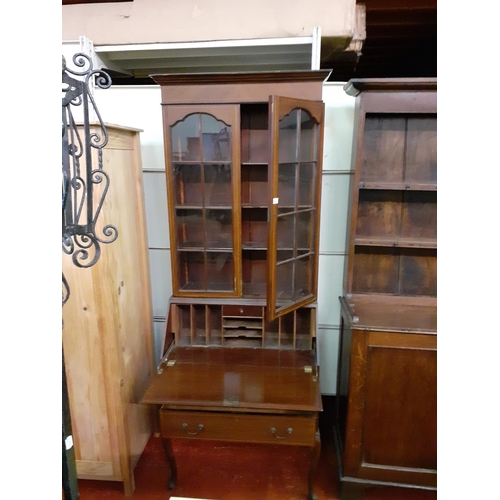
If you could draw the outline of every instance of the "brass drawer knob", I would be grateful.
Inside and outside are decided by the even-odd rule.
[[[271,430],[271,434],[273,434],[275,438],[280,439],[284,439],[290,435],[292,433],[293,429],[291,428],[287,428],[286,433],[284,436],[280,436],[276,434],[276,428],[272,427],[271,426],[270,432]]]
[[[204,429],[204,425],[203,424],[199,424],[198,426],[198,430],[196,431],[189,431],[188,429],[188,425],[187,423],[183,423],[182,426],[183,430],[189,435],[196,435]]]

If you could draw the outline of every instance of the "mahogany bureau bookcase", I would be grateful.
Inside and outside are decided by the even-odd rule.
[[[437,248],[436,223],[437,203],[436,150],[437,132],[436,79],[354,79],[343,88],[349,95],[356,96],[356,117],[353,156],[354,170],[350,194],[350,221],[347,238],[347,254],[341,310],[341,323],[335,432],[340,469],[342,499],[364,498],[362,490],[368,486],[390,484],[435,489],[437,479],[436,450],[436,369],[437,347],[436,307],[437,293],[436,278]]]
[[[315,348],[318,251],[324,112],[322,85],[329,71],[178,75],[157,75],[152,77],[161,86],[171,249],[173,292],[169,305],[164,356],[141,402],[160,406],[160,429],[171,472],[167,487],[174,488],[178,476],[170,439],[202,439],[304,446],[310,448],[307,497],[313,499],[313,473],[319,454],[318,414],[322,408]]]

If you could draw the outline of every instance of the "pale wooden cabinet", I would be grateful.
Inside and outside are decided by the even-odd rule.
[[[75,267],[70,256],[63,254],[63,271],[70,286],[70,298],[63,308],[63,344],[78,478],[123,481],[125,495],[131,495],[134,489],[134,468],[152,432],[151,408],[137,403],[149,382],[153,364],[152,338],[153,327],[148,254],[139,135],[139,130],[107,124],[109,140],[103,151],[103,170],[109,174],[110,184],[98,222],[100,231],[109,223],[118,229],[118,238],[109,245],[102,245],[100,260],[90,268]]]

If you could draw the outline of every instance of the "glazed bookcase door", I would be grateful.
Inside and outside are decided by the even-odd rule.
[[[270,211],[268,241],[269,252],[268,261],[268,314],[270,320],[316,300],[319,232],[319,216],[321,185],[323,124],[324,106],[322,102],[302,100],[272,96],[270,100],[270,126],[272,137],[271,167],[269,171],[269,180],[270,192],[269,207]]]
[[[241,295],[241,270],[240,203],[238,187],[240,183],[239,152],[239,118],[238,107],[233,105],[214,105],[210,106],[170,106],[164,108],[167,151],[167,185],[169,204],[170,229],[174,294],[180,296],[228,297]]]

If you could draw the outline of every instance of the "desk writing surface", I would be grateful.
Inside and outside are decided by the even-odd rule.
[[[313,354],[309,351],[292,351],[244,348],[202,347],[174,347],[161,365],[162,372],[154,377],[141,402],[145,403],[189,407],[197,407],[252,410],[256,411],[260,410],[305,411],[313,412],[322,410],[318,373]]]

